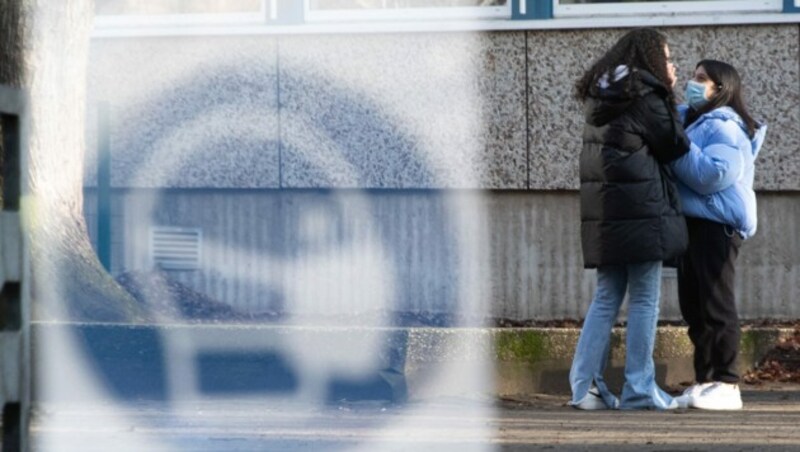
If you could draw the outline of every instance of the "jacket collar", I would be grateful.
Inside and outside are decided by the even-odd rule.
[[[724,106],[715,109],[702,115],[689,126],[686,130],[687,133],[697,128],[704,122],[708,120],[714,119],[726,121],[734,121],[747,136],[747,128],[741,117],[729,106]],[[751,141],[753,155],[757,156],[764,141],[767,128],[766,124],[760,122]],[[684,121],[689,109],[687,105],[681,103],[678,107],[682,122]]]
[[[667,95],[668,91],[664,84],[648,71],[637,69],[630,70],[627,66],[622,65],[617,67],[613,74],[610,81],[607,73],[598,80],[591,92],[589,100],[585,106],[585,118],[588,123],[597,126],[601,126],[622,115],[637,98],[654,91],[663,96]],[[631,91],[627,92],[627,86],[633,73],[635,77]]]

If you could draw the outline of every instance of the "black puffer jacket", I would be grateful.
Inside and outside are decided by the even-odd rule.
[[[689,142],[667,99],[668,89],[651,74],[645,71],[636,72],[603,88],[597,85],[585,102],[586,124],[583,137],[583,148],[580,161],[581,229],[584,266],[590,268],[605,265],[626,264],[673,259],[683,253],[688,243],[686,226],[675,187],[668,174],[667,163],[685,154],[689,148]],[[627,77],[634,77],[633,88],[629,94],[624,93],[624,85]]]

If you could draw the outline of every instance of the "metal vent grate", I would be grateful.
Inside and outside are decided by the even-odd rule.
[[[201,259],[202,230],[197,228],[165,227],[152,227],[150,231],[150,254],[153,265],[165,270],[195,270],[199,268]]]

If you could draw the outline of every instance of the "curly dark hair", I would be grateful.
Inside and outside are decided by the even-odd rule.
[[[669,99],[673,106],[675,102],[667,66],[667,59],[664,49],[667,44],[667,38],[665,34],[650,28],[639,28],[630,31],[620,38],[615,45],[597,60],[593,64],[576,83],[576,97],[583,101],[589,96],[593,87],[602,76],[607,74],[610,78],[618,66],[625,65],[630,68],[648,71],[664,84],[669,94]],[[626,93],[630,91],[638,76],[637,71],[632,70],[625,86]]]

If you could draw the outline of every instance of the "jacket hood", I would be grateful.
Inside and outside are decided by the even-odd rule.
[[[621,115],[640,97],[652,91],[663,91],[664,95],[668,92],[662,83],[647,71],[634,69],[636,79],[633,83],[632,89],[628,90],[627,86],[630,82],[631,72],[627,66],[621,65],[616,68],[610,81],[607,73],[600,77],[591,91],[585,107],[585,117],[587,122],[594,126],[603,126]]]
[[[733,121],[747,134],[747,129],[746,125],[740,116],[729,106],[723,106],[704,114],[693,123],[687,130],[687,132],[698,126],[706,120],[710,119],[729,120]],[[764,141],[767,129],[767,125],[759,121],[756,130],[751,140],[752,152],[755,158],[759,153]],[[688,110],[688,105],[680,105],[679,110],[683,121]]]

